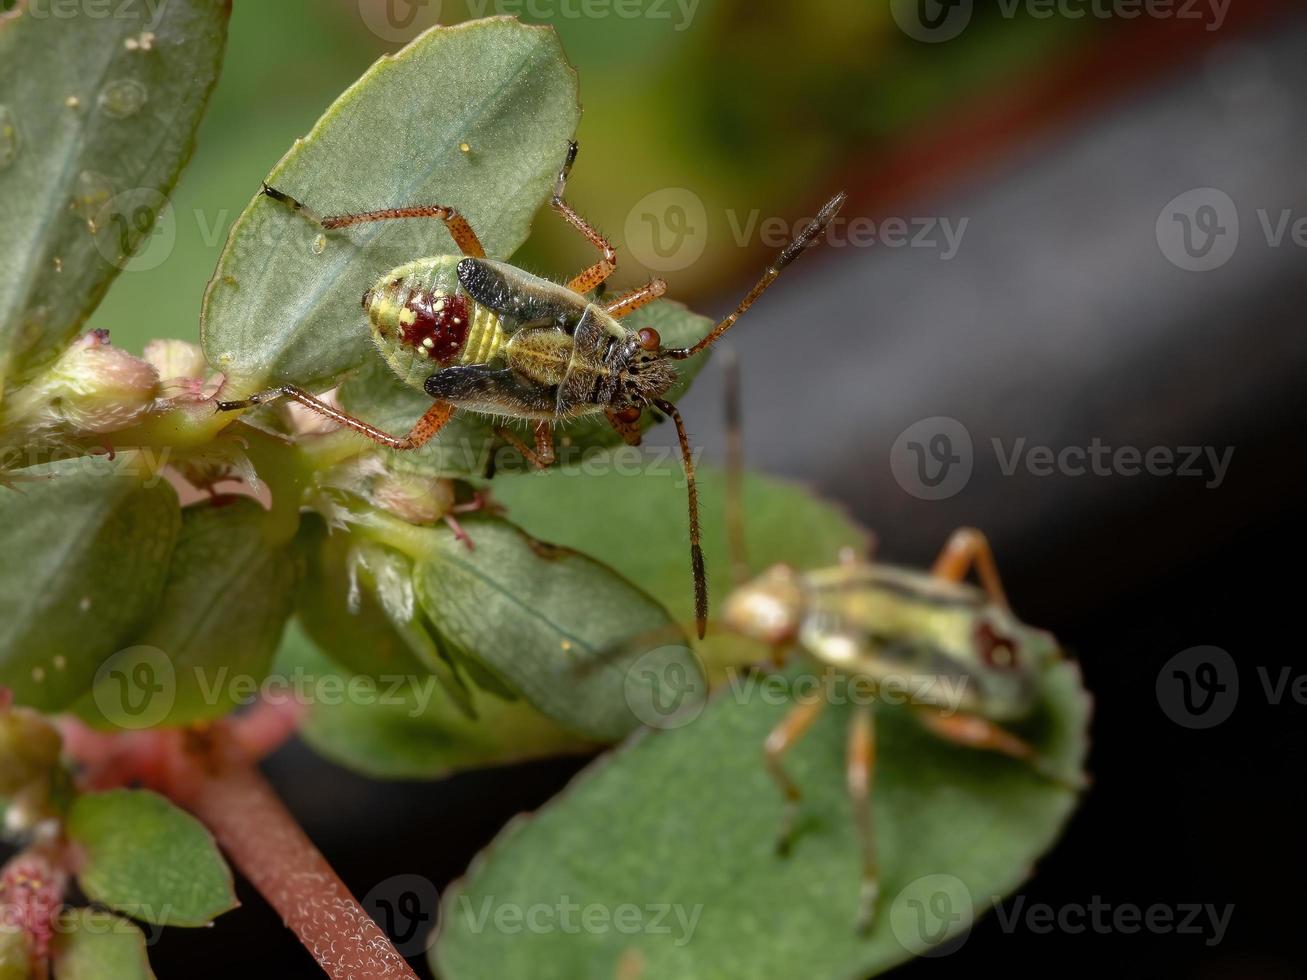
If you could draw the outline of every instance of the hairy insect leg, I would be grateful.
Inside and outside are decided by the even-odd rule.
[[[666,356],[676,359],[685,359],[712,345],[735,323],[772,284],[786,267],[815,241],[842,207],[848,195],[841,191],[824,205],[817,215],[782,251],[733,311],[715,325],[705,337],[689,348],[671,348],[664,351]]]
[[[982,532],[974,528],[965,527],[957,530],[952,534],[932,567],[932,574],[938,577],[957,582],[964,580],[969,572],[974,567],[985,590],[993,601],[1005,607],[1008,603],[991,547],[987,538]]]
[[[445,402],[436,401],[405,436],[395,436],[350,415],[312,395],[298,386],[285,385],[257,393],[239,401],[221,401],[216,404],[219,411],[234,411],[267,404],[283,398],[289,398],[311,410],[388,448],[404,451],[419,448],[436,435],[454,413],[454,406]]]
[[[769,734],[764,743],[764,757],[769,772],[780,789],[783,797],[783,807],[781,827],[776,843],[776,852],[783,855],[789,853],[793,840],[801,794],[799,788],[782,765],[783,756],[810,728],[820,714],[825,705],[825,698],[818,695],[798,703]]]
[[[505,427],[498,427],[493,431],[519,451],[525,459],[538,469],[546,469],[556,461],[551,422],[545,421],[537,421],[534,426],[534,450],[530,447],[511,430]]]
[[[872,707],[868,703],[858,707],[850,724],[848,736],[846,768],[846,780],[862,854],[862,873],[856,927],[860,933],[865,934],[873,924],[879,893],[879,881],[871,803],[876,748]]]
[[[920,707],[916,709],[917,716],[927,729],[948,741],[965,747],[994,752],[1030,764],[1039,775],[1068,789],[1079,790],[1084,787],[1083,781],[1066,777],[1030,744],[991,721],[977,715],[961,713],[946,715],[936,709]]]
[[[294,198],[264,183],[262,188],[264,194],[281,203],[286,204],[328,230],[333,230],[363,223],[414,218],[433,218],[443,221],[462,254],[473,257],[485,257],[485,251],[475,232],[467,221],[456,209],[441,205],[418,205],[364,212],[327,216],[321,216]]]
[[[672,419],[675,426],[682,455],[683,469],[687,484],[691,562],[695,605],[697,634],[700,639],[705,637],[708,614],[708,597],[702,548],[698,496],[693,455],[682,417],[674,404],[658,398],[653,403],[657,409]]]
[[[663,296],[667,289],[667,284],[662,278],[656,278],[628,292],[607,303],[604,310],[615,318],[619,319],[645,306]]]
[[[570,141],[566,158],[557,178],[550,206],[556,211],[601,253],[601,259],[571,279],[567,284],[570,289],[580,293],[587,293],[603,284],[615,270],[617,265],[616,252],[606,238],[595,229],[570,206],[563,198],[567,182],[579,148],[575,141]]]

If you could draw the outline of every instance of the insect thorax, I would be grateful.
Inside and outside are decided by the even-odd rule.
[[[1035,678],[1044,658],[1042,648],[1048,634],[1028,627],[969,585],[946,582],[924,573],[877,564],[821,570],[804,575],[807,609],[799,634],[799,643],[816,659],[875,680],[909,684],[918,700],[976,712],[995,719],[1022,717],[1030,710]]]

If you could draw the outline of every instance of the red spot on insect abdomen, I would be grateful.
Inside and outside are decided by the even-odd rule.
[[[466,340],[470,323],[470,305],[466,297],[459,295],[441,295],[423,291],[412,294],[406,305],[406,313],[412,313],[412,323],[408,315],[401,315],[400,339],[435,361],[442,363],[449,361],[459,353]]]

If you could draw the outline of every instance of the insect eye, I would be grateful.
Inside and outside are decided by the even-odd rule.
[[[982,661],[988,666],[1003,669],[1012,669],[1019,666],[1017,651],[1015,645],[1011,639],[997,633],[989,623],[983,621],[976,626],[975,639],[977,651]]]
[[[650,352],[657,351],[661,345],[661,337],[656,329],[649,327],[640,329],[637,335],[639,346],[643,349]]]
[[[627,424],[634,424],[639,421],[641,414],[641,408],[637,406],[631,406],[615,413],[615,418],[620,422]]]

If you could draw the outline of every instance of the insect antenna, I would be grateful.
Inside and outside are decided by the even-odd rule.
[[[671,359],[683,359],[691,357],[716,342],[752,305],[770,286],[778,277],[780,273],[821,234],[843,205],[848,195],[842,190],[826,203],[817,215],[782,251],[751,290],[745,296],[734,311],[722,320],[703,338],[691,347],[666,349],[661,352]]]
[[[722,350],[724,385],[724,414],[726,429],[726,521],[733,581],[737,587],[745,583],[750,576],[744,522],[743,490],[744,470],[740,375],[738,355],[732,348]]]
[[[708,600],[705,570],[701,542],[698,496],[695,478],[695,468],[689,440],[681,415],[672,403],[658,398],[652,402],[658,410],[672,419],[675,425],[682,455],[683,467],[687,482],[691,560],[694,588],[695,610],[697,635],[701,639],[705,636],[708,614]]]

